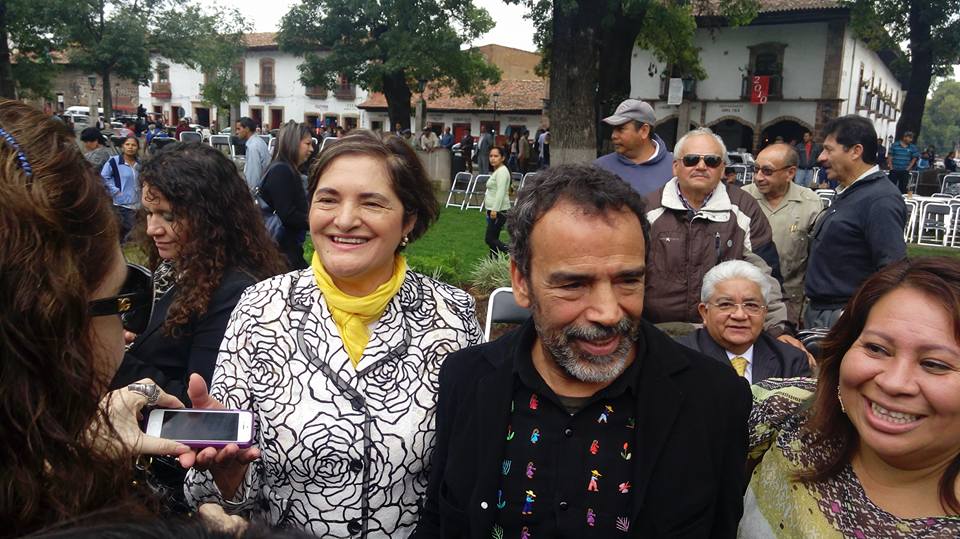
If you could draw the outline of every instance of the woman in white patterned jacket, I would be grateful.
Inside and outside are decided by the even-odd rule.
[[[209,396],[200,377],[191,377],[189,394],[196,408],[252,409],[256,418],[255,446],[244,451],[232,445],[220,450],[209,448],[180,458],[184,467],[194,466],[187,478],[186,492],[191,502],[215,501],[240,514],[263,518],[269,524],[303,529],[321,537],[407,537],[416,523],[418,503],[427,486],[429,460],[433,445],[439,368],[446,355],[482,340],[472,298],[465,292],[407,269],[401,249],[422,235],[439,214],[431,183],[415,153],[398,137],[356,130],[323,151],[310,173],[310,234],[316,250],[311,268],[275,277],[248,288],[233,313],[220,352]]]

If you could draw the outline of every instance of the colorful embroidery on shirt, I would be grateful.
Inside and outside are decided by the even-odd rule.
[[[495,524],[492,529],[491,534],[491,539],[503,539],[504,535],[504,530],[499,524]]]
[[[528,462],[528,464],[526,468],[526,477],[529,479],[533,479],[535,472],[536,472],[536,468],[533,462],[531,461],[532,462]]]
[[[616,530],[623,532],[629,532],[630,522],[629,517],[618,517],[616,521]]]
[[[508,425],[506,440],[509,441],[513,439],[515,434],[512,430],[512,426]]]
[[[599,441],[597,440],[593,440],[589,450],[591,454],[595,455],[598,453],[599,449]]]
[[[630,460],[632,457],[632,453],[629,451],[628,446],[628,442],[623,443],[623,449],[620,453],[621,457],[625,460]]]
[[[525,499],[521,514],[524,515],[532,515],[532,509],[536,496],[532,490],[528,490],[524,493],[526,494]]]
[[[502,490],[498,490],[497,505],[498,509],[502,509],[506,506],[506,502],[502,497]]]
[[[502,464],[502,472],[504,476],[508,475],[509,472],[511,468],[512,461],[510,460],[504,460]]]
[[[530,539],[531,536],[528,527],[524,526],[521,531],[520,538],[521,539]]]
[[[626,428],[631,429],[635,429],[636,424],[635,419],[636,418],[630,417],[629,417],[626,422]]]
[[[530,439],[531,443],[535,444],[539,441],[540,437],[540,432],[538,428],[534,428],[531,434],[531,438]]]
[[[529,408],[532,410],[537,410],[539,405],[538,398],[536,394],[532,394],[530,398],[529,404]]]
[[[593,527],[595,526],[596,516],[592,508],[588,508],[587,511],[586,517],[588,526]]]
[[[620,493],[624,494],[628,493],[631,487],[631,483],[628,481],[619,484],[618,489]]]
[[[602,476],[598,470],[591,470],[591,477],[588,484],[587,490],[589,491],[598,492],[598,484],[597,479]]]
[[[613,407],[609,405],[605,405],[605,409],[600,415],[598,419],[598,424],[604,424],[608,423],[608,415],[613,413],[614,411]]]

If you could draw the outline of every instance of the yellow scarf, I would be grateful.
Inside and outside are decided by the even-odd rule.
[[[388,304],[399,290],[404,280],[407,267],[405,257],[395,256],[394,270],[392,277],[367,296],[359,297],[348,295],[338,289],[323,266],[317,253],[314,253],[311,264],[317,284],[323,295],[354,368],[358,365],[364,350],[369,341],[368,325],[379,319]]]

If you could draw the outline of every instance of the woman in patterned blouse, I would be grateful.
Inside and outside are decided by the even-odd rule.
[[[751,415],[751,460],[759,462],[752,475],[739,535],[743,537],[815,537],[954,538],[960,536],[960,489],[957,478],[960,467],[960,260],[943,258],[922,258],[894,263],[866,280],[825,342],[819,380],[774,380],[753,386],[755,406]]]
[[[246,450],[205,448],[196,455],[196,468],[188,476],[188,495],[194,502],[215,501],[275,525],[297,527],[322,537],[406,537],[412,532],[428,477],[427,465],[434,443],[435,410],[440,366],[447,354],[481,341],[472,298],[464,292],[407,269],[401,249],[424,234],[439,212],[432,186],[416,154],[399,137],[360,130],[338,140],[321,153],[309,176],[310,230],[315,252],[311,268],[272,278],[247,289],[234,312],[223,342],[209,397],[199,377],[191,379],[190,396],[195,406],[251,409],[257,418],[255,447]],[[195,462],[191,454],[180,461],[187,467]]]

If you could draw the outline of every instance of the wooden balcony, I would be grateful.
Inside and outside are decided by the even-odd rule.
[[[158,99],[170,99],[172,95],[171,85],[169,81],[164,81],[162,82],[155,82],[151,83],[151,97]]]
[[[683,100],[696,100],[697,79],[683,79]],[[662,78],[660,85],[660,99],[668,99],[670,79],[668,78]]]
[[[352,84],[347,84],[345,85],[341,85],[334,90],[334,97],[339,100],[352,100],[356,99],[356,86]]]
[[[261,83],[256,85],[256,96],[261,97],[276,97],[276,87],[274,83]]]

